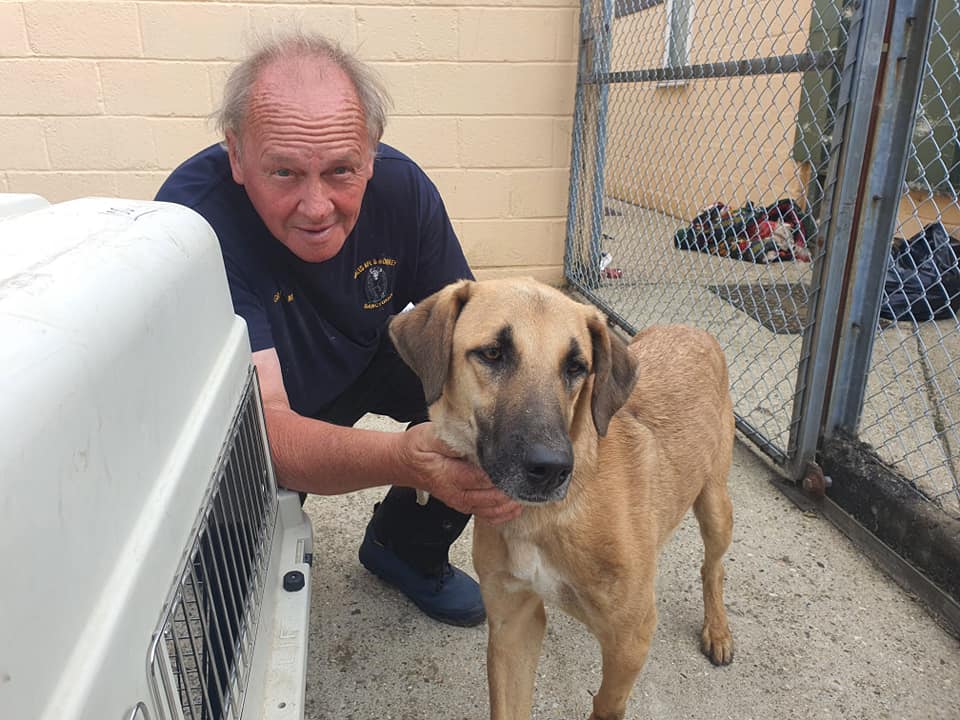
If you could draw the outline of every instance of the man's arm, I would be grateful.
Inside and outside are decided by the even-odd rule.
[[[514,518],[520,513],[520,505],[495,488],[482,470],[454,456],[449,448],[437,439],[430,423],[418,425],[405,432],[383,432],[343,427],[302,416],[291,409],[283,383],[279,359],[274,348],[253,352],[253,359],[257,370],[272,455],[279,483],[290,490],[331,495],[377,486],[399,485],[427,491],[449,506],[495,524]]]

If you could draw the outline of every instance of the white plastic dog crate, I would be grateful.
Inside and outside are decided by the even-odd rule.
[[[277,490],[268,453],[259,396],[244,323],[232,311],[218,243],[209,225],[190,210],[171,204],[88,198],[50,206],[37,196],[0,197],[0,718],[15,720],[129,719],[302,718],[310,591],[311,530],[296,494]]]

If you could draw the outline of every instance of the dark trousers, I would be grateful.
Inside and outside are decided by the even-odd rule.
[[[432,496],[425,506],[417,505],[415,492],[412,488],[392,487],[381,502],[377,504],[371,521],[376,539],[394,550],[397,555],[424,573],[436,573],[448,560],[449,547],[463,531],[470,516],[448,507]],[[378,350],[370,364],[357,380],[330,404],[315,414],[317,419],[343,426],[353,426],[364,414],[371,413],[388,416],[395,420],[412,425],[427,421],[428,417],[422,386],[417,375],[402,361],[385,331]]]

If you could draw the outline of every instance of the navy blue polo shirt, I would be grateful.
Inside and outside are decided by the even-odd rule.
[[[436,187],[411,159],[385,144],[378,145],[373,175],[365,190],[357,223],[338,255],[321,263],[303,262],[272,236],[254,209],[243,187],[234,182],[226,150],[216,144],[193,156],[175,170],[159,190],[155,199],[189,206],[207,220],[219,238],[235,312],[246,320],[252,351],[275,347],[280,361],[285,389],[293,410],[311,417],[349,387],[367,367],[377,350],[389,317],[457,279],[473,278]]]

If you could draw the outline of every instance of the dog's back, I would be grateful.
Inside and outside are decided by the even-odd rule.
[[[634,488],[644,493],[644,502],[660,505],[663,511],[653,514],[662,520],[658,535],[658,545],[663,542],[707,484],[725,485],[731,464],[734,435],[734,420],[727,367],[723,352],[715,338],[705,331],[687,325],[656,325],[639,332],[629,345],[630,352],[638,361],[637,380],[630,398],[611,423],[611,435],[622,433],[631,438],[633,452],[649,460],[651,449],[655,449],[658,469],[638,480],[654,487]]]

